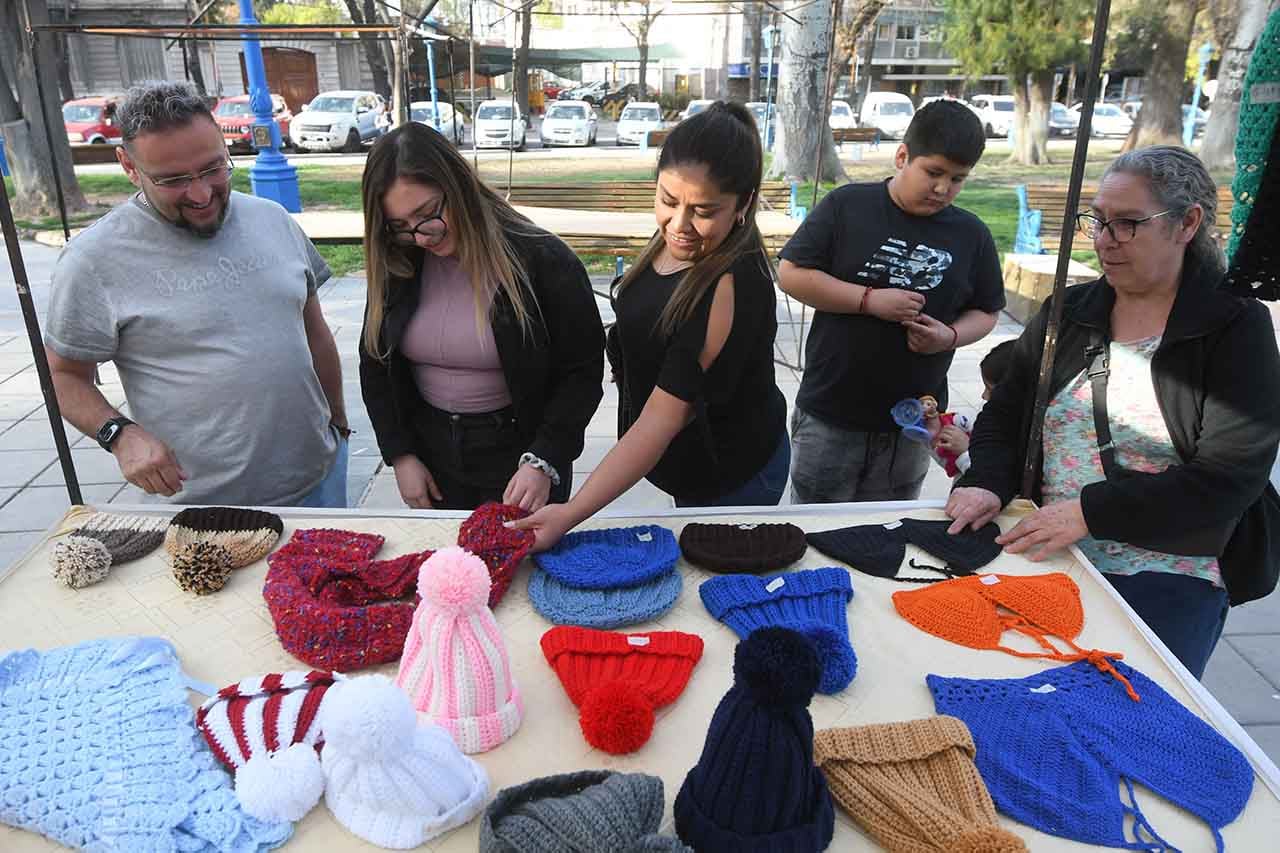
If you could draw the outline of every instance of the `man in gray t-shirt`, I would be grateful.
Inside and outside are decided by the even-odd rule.
[[[186,84],[158,83],[132,89],[117,111],[125,141],[117,156],[139,192],[68,243],[55,267],[45,340],[62,415],[114,454],[127,481],[169,502],[245,505],[345,506],[346,422],[339,357],[315,292],[331,272],[300,228],[278,203],[230,191],[231,168],[221,134],[203,101]],[[115,362],[129,407],[129,419],[113,408],[93,383],[95,366],[103,361]]]

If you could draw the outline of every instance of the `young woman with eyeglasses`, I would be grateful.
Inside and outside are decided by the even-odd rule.
[[[549,501],[566,501],[572,484],[572,463],[582,451],[585,431],[602,397],[604,333],[584,266],[562,241],[531,223],[484,183],[446,138],[422,124],[410,123],[386,134],[371,149],[362,180],[368,294],[360,350],[360,386],[383,459],[394,468],[400,495],[409,507],[469,509],[494,499],[535,511]]]

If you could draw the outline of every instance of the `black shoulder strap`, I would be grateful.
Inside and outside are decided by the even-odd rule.
[[[1085,353],[1089,363],[1087,372],[1091,382],[1093,415],[1100,458],[1105,476],[1110,478],[1116,470],[1115,448],[1110,429],[1107,407],[1107,386],[1110,372],[1109,357],[1109,345],[1100,330],[1094,329],[1090,333],[1090,342]]]

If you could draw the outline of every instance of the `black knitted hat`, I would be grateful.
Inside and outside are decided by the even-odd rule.
[[[1001,531],[995,523],[988,523],[975,532],[967,528],[959,533],[953,534],[947,532],[953,522],[949,520],[929,521],[905,518],[899,531],[905,536],[907,542],[920,548],[944,563],[950,573],[965,575],[970,574],[985,566],[1002,553],[1002,547],[994,541]]]
[[[894,578],[905,556],[906,540],[900,527],[889,528],[879,524],[869,524],[807,534],[808,543],[824,554],[867,574],[884,578]]]
[[[746,573],[761,573],[781,570],[800,560],[807,549],[804,531],[790,523],[722,524],[689,523],[683,528],[679,541],[681,551],[688,562],[714,572]]]

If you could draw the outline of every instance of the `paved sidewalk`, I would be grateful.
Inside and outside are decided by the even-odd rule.
[[[0,263],[0,566],[5,566],[25,552],[69,506],[6,255]],[[1226,629],[1203,682],[1274,760],[1280,763],[1280,596],[1279,592],[1262,601],[1232,610]],[[353,429],[348,494],[351,505],[373,508],[402,508],[392,472],[382,465],[360,394],[356,355],[364,302],[364,278],[348,277],[328,282],[320,292],[325,315],[335,334],[344,369],[344,393]],[[142,494],[123,480],[112,458],[68,425],[68,435],[86,503],[138,503]],[[950,376],[953,409],[973,416],[981,403],[982,384],[977,364],[991,347],[1020,333],[1021,327],[1006,316],[989,338],[958,352]],[[618,397],[612,383],[606,383],[604,400],[588,429],[584,455],[575,463],[574,482],[578,487],[614,444]],[[43,318],[56,251],[33,243],[23,243],[23,252],[37,308]],[[779,347],[786,360],[795,364],[799,310],[778,299]],[[640,510],[671,507],[670,498],[643,481],[619,498],[615,506]],[[932,466],[923,497],[934,498],[945,496],[950,482],[939,467]],[[123,393],[113,367],[102,368],[103,390],[113,403],[123,403]],[[779,366],[777,379],[791,406],[799,384],[799,373]],[[595,287],[603,293],[609,280],[597,277]],[[600,299],[602,314],[610,321],[607,301]]]

